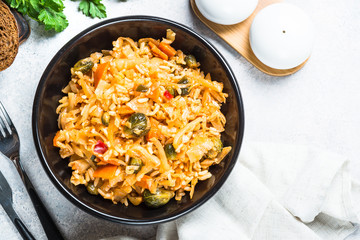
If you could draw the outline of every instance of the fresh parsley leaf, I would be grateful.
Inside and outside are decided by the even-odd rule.
[[[61,12],[58,12],[50,8],[45,8],[41,10],[38,18],[41,22],[45,24],[45,30],[48,30],[53,29],[58,32],[60,32],[64,30],[68,25],[68,22],[65,15]]]
[[[92,18],[96,18],[94,17],[100,18],[104,18],[107,16],[106,13],[106,8],[101,2],[101,0],[81,0],[80,4],[79,5],[79,10],[83,12],[83,14]]]
[[[33,19],[45,25],[45,29],[48,30],[54,29],[55,31],[59,32],[63,30],[68,26],[68,22],[63,12],[64,7],[63,0],[5,0],[10,6],[18,11],[24,15],[26,14]]]
[[[68,22],[65,15],[63,13],[64,7],[64,0],[4,0],[10,7],[15,9],[24,15],[27,15],[40,23],[45,25],[45,29],[49,30],[53,29],[58,32],[62,31],[68,26]],[[79,10],[83,12],[87,16],[94,18],[103,18],[107,17],[106,12],[106,7],[100,2],[103,0],[81,0],[79,6]]]
[[[90,5],[88,1],[86,0],[82,0],[79,5],[79,10],[82,11],[84,15],[89,16],[89,11]]]
[[[99,18],[104,18],[108,15],[106,15],[106,10],[105,6],[101,3],[100,2],[96,4],[93,2],[91,2],[90,5],[90,9],[89,11],[91,15]]]
[[[52,9],[58,12],[64,11],[62,10],[65,8],[64,5],[63,0],[43,0],[43,4],[44,6]]]
[[[6,0],[6,1],[11,8],[17,9],[17,11],[21,12],[19,13],[26,14],[27,12],[27,6],[26,1],[22,0]]]
[[[38,18],[39,13],[41,9],[40,1],[36,0],[27,0],[27,15],[35,20],[39,19]]]
[[[20,5],[21,1],[19,0],[7,0],[5,1],[10,7],[15,8],[16,8]]]

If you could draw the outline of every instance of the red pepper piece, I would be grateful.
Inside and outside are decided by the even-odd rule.
[[[173,98],[173,95],[167,90],[165,90],[164,95],[166,98],[167,99],[169,100]]]
[[[98,153],[103,154],[108,150],[108,146],[100,140],[96,143],[96,144],[94,148],[94,151]]]

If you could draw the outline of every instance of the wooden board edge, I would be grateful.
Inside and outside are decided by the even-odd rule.
[[[287,76],[292,74],[300,70],[304,66],[308,59],[298,66],[293,68],[284,70],[280,69],[276,69],[269,67],[261,62],[255,55],[252,51],[249,43],[243,43],[247,44],[246,48],[251,50],[246,53],[242,52],[231,44],[222,34],[217,32],[216,30],[220,25],[212,22],[206,19],[200,12],[196,5],[195,0],[190,0],[191,7],[194,13],[199,19],[202,22],[209,28],[213,31],[228,44],[244,57],[245,59],[258,69],[268,75],[281,77],[282,76]],[[269,5],[269,3],[280,2],[283,0],[267,1],[265,5],[263,2],[264,0],[259,0],[258,6],[252,15],[249,17],[251,21],[260,10],[265,7]],[[243,34],[249,35],[250,28],[246,28],[247,32]],[[227,25],[226,28],[230,28],[235,27],[235,25]]]

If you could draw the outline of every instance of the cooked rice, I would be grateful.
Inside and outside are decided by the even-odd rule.
[[[220,111],[221,105],[225,102],[227,94],[222,92],[223,84],[212,80],[209,74],[205,76],[198,67],[185,67],[185,54],[179,50],[167,60],[163,58],[148,45],[159,46],[160,40],[145,38],[136,42],[129,38],[119,37],[113,44],[113,50],[94,53],[89,58],[94,64],[91,70],[85,74],[71,67],[72,78],[63,91],[67,95],[62,98],[56,111],[59,115],[58,122],[60,129],[54,138],[54,146],[59,147],[61,158],[69,158],[69,167],[73,169],[71,181],[74,185],[92,186],[102,197],[128,205],[128,200],[136,206],[143,201],[142,194],[146,188],[152,193],[161,188],[171,191],[179,202],[187,191],[192,199],[197,183],[210,178],[209,166],[219,164],[230,151],[232,147],[224,147],[216,156],[206,157],[215,146],[212,139],[219,139],[226,122],[225,116]],[[128,120],[132,113],[144,113],[148,118],[147,124],[151,125],[150,131],[146,136],[136,137],[130,135],[123,129],[129,124]],[[171,143],[177,154],[174,160],[168,158],[163,147]],[[175,38],[175,33],[168,29],[166,39],[161,40],[166,44],[171,44]],[[109,63],[98,83],[96,83],[96,75],[104,63]],[[100,140],[108,147],[103,153],[95,149]],[[99,174],[99,170],[107,167],[112,168],[114,174]],[[144,166],[130,165],[131,158],[139,158]],[[148,88],[146,92],[135,91],[140,84]],[[189,88],[188,95],[181,96],[182,88]],[[188,78],[188,83],[177,84],[184,77]],[[169,95],[168,88],[175,90],[176,96]],[[108,113],[108,126],[102,118]],[[144,184],[144,178],[148,179]]]

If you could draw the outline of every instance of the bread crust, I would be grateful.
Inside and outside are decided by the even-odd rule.
[[[0,10],[1,14],[0,15],[0,71],[4,70],[10,66],[13,62],[17,54],[19,46],[19,42],[18,29],[16,21],[8,6],[4,2],[0,0]]]

